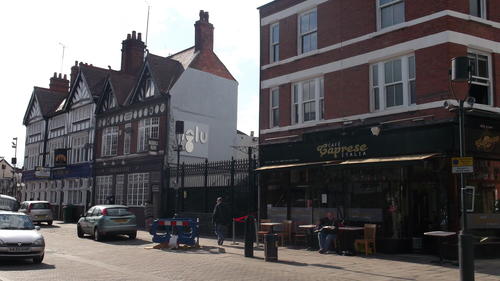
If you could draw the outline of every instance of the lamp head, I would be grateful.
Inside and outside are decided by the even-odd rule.
[[[467,105],[468,103],[470,107],[474,107],[473,106],[475,102],[475,98],[470,96],[468,97],[467,97],[465,101],[466,101]]]
[[[371,130],[372,135],[377,136],[380,134],[381,130],[381,128],[377,126],[373,126],[375,127],[371,127],[370,131]]]

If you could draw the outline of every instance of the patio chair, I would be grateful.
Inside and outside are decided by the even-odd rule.
[[[293,226],[294,231],[293,231],[292,235],[292,239],[294,244],[297,245],[297,242],[301,241],[304,245],[307,244],[308,240],[308,234],[305,230],[298,228],[298,224],[299,225],[304,223],[294,223]]]
[[[281,246],[285,246],[285,241],[287,241],[291,243],[292,239],[292,230],[293,224],[291,220],[284,220],[283,223],[283,231],[278,233],[277,233],[280,243]]]
[[[364,249],[365,255],[368,255],[369,253],[374,254],[376,253],[376,224],[365,224],[364,227],[364,239],[356,239],[355,242],[355,247],[356,251]]]
[[[271,227],[269,226],[263,226],[259,225],[259,231],[257,231],[257,237],[259,242],[261,237],[262,237],[262,242],[264,242],[264,237],[265,235],[270,233]],[[261,218],[260,223],[271,222],[271,220],[269,219],[262,219]]]

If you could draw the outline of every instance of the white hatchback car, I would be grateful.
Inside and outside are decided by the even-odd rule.
[[[40,226],[34,226],[30,218],[26,215],[22,213],[7,211],[0,211],[0,259],[32,259],[34,264],[38,264],[42,262],[44,257],[45,243],[43,236],[39,232]]]

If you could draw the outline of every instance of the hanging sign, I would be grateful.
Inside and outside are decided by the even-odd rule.
[[[473,158],[471,157],[456,157],[452,158],[452,173],[458,174],[463,173],[473,173]]]

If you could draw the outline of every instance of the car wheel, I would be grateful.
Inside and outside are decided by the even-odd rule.
[[[129,237],[129,239],[136,239],[137,233],[138,232],[133,232],[135,233],[132,233],[128,235]]]
[[[80,225],[77,225],[77,235],[79,238],[83,238],[84,237],[84,233]]]
[[[34,264],[38,264],[42,263],[43,259],[44,259],[44,255],[40,255],[42,256],[36,257],[33,258],[33,262]]]
[[[48,221],[47,223],[50,227],[53,223],[53,221]]]
[[[95,228],[94,231],[94,240],[97,241],[101,241],[102,239],[100,232],[99,233],[98,228]]]

